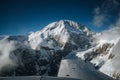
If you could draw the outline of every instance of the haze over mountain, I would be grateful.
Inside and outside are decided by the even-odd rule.
[[[33,32],[28,35],[18,36],[1,36],[0,39],[0,76],[28,76],[33,75],[31,76],[38,75],[42,75],[57,76],[58,70],[59,70],[60,62],[63,59],[81,59],[83,63],[85,62],[92,63],[92,68],[89,69],[94,69],[112,77],[116,79],[120,80],[120,67],[119,63],[120,55],[120,28],[118,27],[114,27],[108,30],[104,31],[100,33],[96,33],[92,31],[85,26],[76,22],[69,20],[61,20],[51,23],[41,30],[39,31]]]

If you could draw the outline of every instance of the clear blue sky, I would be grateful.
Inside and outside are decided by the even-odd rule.
[[[87,26],[94,31],[98,31],[98,32],[108,28],[107,26],[112,23],[116,20],[115,17],[117,17],[116,14],[118,14],[117,9],[115,13],[111,13],[113,17],[109,18],[112,20],[105,23],[107,24],[102,25],[102,27],[97,27],[94,25],[92,25],[92,22],[95,15],[94,10],[94,9],[103,4],[105,0],[0,0],[0,35],[11,35],[26,34],[32,31],[37,31],[41,29],[47,25],[52,22],[61,20],[62,19],[67,19],[72,20],[78,22]]]

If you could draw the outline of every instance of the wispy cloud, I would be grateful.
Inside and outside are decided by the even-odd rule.
[[[111,13],[115,12],[116,11],[117,14],[117,11],[119,11],[120,8],[120,2],[118,0],[105,0],[101,6],[99,6],[98,7],[94,9],[93,25],[97,27],[102,27],[107,21],[110,21],[110,17],[113,16]],[[119,19],[118,19],[119,20]],[[119,22],[119,21],[118,22]]]
[[[94,12],[95,16],[94,14],[93,25],[94,25],[98,27],[101,27],[104,23],[106,21],[106,17],[105,14],[102,14],[100,8],[98,7],[94,9]]]

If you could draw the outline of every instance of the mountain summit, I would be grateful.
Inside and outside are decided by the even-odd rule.
[[[87,27],[82,25],[70,20],[61,20],[57,22],[54,22],[50,24],[43,29],[39,31],[32,33],[29,35],[29,41],[31,45],[31,46],[33,49],[37,49],[41,46],[45,46],[45,45],[49,47],[51,46],[51,48],[56,48],[67,49],[69,45],[69,50],[71,49],[75,50],[81,47],[82,48],[86,48],[84,47],[90,46],[90,42],[92,34],[92,30],[91,32]],[[56,41],[56,45],[55,43]]]

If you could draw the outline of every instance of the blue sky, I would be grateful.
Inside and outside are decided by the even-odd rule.
[[[92,30],[96,32],[99,32],[103,30],[108,29],[110,25],[115,24],[118,19],[120,10],[119,0],[0,0],[0,35],[12,35],[27,34],[32,31],[37,31],[43,28],[50,23],[56,21],[58,21],[62,19],[67,19],[75,21],[85,25]],[[109,6],[113,5],[112,6],[112,7]]]

